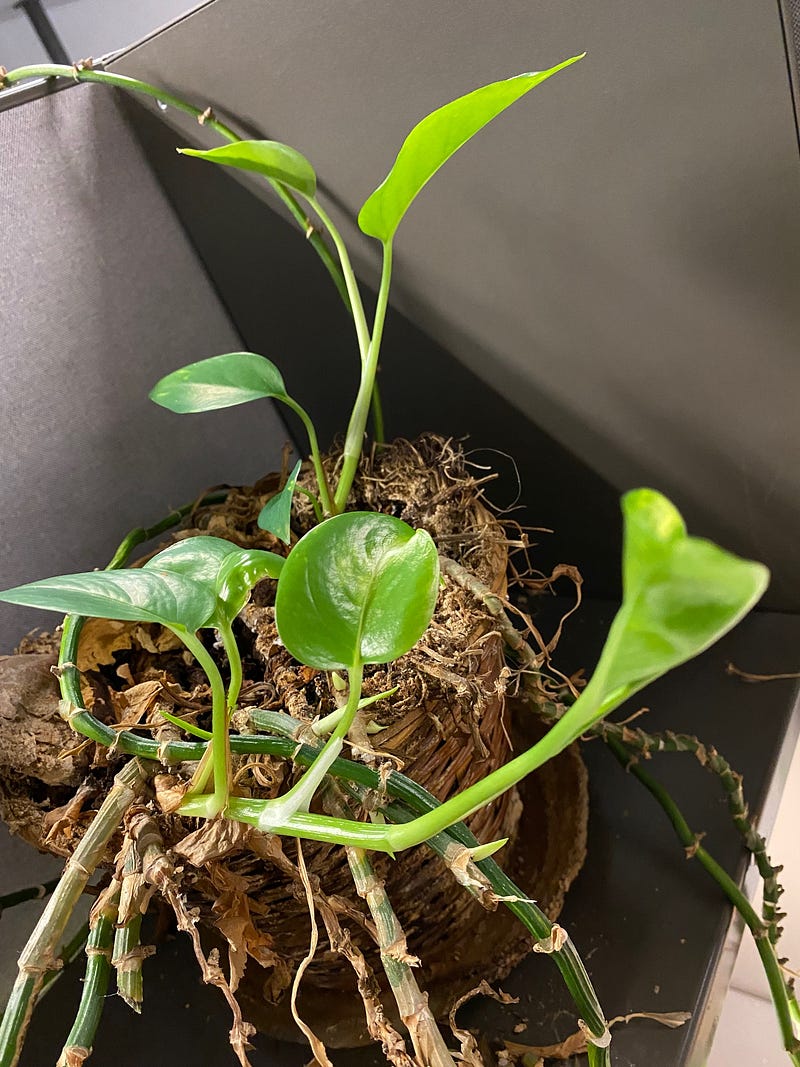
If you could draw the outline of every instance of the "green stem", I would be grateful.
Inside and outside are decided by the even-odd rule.
[[[172,93],[135,78],[107,72],[62,65],[47,64],[26,66],[7,72],[0,82],[0,88],[31,78],[63,77],[82,82],[91,82],[109,85],[131,93],[143,94],[177,110],[202,120],[203,125],[215,131],[225,140],[232,143],[242,140],[233,130],[212,115],[203,119],[206,111],[188,103]],[[338,263],[318,232],[314,230],[309,235],[309,240],[332,279],[346,307],[350,309],[348,290]],[[282,183],[266,179],[304,233],[308,232],[308,220],[305,212],[293,194]]]
[[[5,910],[27,901],[46,898],[56,888],[59,882],[60,878],[56,878],[47,882],[37,885],[24,888],[10,893],[0,897],[0,916]]]
[[[218,623],[217,629],[228,660],[230,676],[226,700],[228,722],[237,704],[242,683],[242,664],[237,642],[234,635],[230,621],[223,619]]]
[[[360,385],[346,434],[340,478],[335,492],[334,503],[336,513],[343,511],[347,501],[361,454],[369,411],[373,396],[384,323],[387,309],[392,267],[392,246],[390,241],[383,244],[383,264],[371,340],[366,359],[363,365]]]
[[[296,486],[296,491],[306,497],[311,502],[317,522],[321,523],[324,517],[318,497],[308,490],[300,486]]]
[[[381,961],[402,1021],[408,1030],[418,1062],[429,1067],[455,1067],[453,1058],[441,1034],[428,1004],[427,995],[422,992],[409,962],[404,931],[391,904],[382,881],[377,878],[366,853],[359,848],[346,848],[346,855],[358,896],[366,901],[375,925]],[[327,792],[326,801],[337,816],[353,817],[332,786]]]
[[[311,418],[301,405],[287,395],[280,398],[288,407],[296,413],[301,420],[306,430],[310,449],[311,457],[317,481],[322,505],[325,515],[332,515],[334,507],[329,486],[322,461],[315,429]]]
[[[80,1001],[74,1022],[61,1053],[56,1067],[73,1067],[87,1059],[91,1051],[104,1006],[109,984],[111,971],[110,955],[118,909],[121,886],[117,884],[114,891],[108,894],[98,915],[94,918],[86,946],[87,963]]]
[[[359,763],[338,758],[330,768],[330,773],[347,784],[356,783],[358,799],[364,801],[367,791],[385,790],[400,803],[388,805],[384,810],[388,818],[397,822],[409,822],[417,815],[434,810],[441,803],[420,785],[398,772],[390,772],[384,783],[377,772]],[[608,1031],[605,1018],[589,976],[571,939],[567,938],[561,950],[551,954],[582,1017],[595,1037],[604,1042]],[[489,881],[494,891],[504,904],[538,940],[545,941],[551,936],[553,924],[541,910],[503,871],[493,858],[477,861],[476,866]],[[282,734],[293,743],[301,723],[284,713],[260,710],[251,712],[251,722],[255,728],[267,729]],[[461,821],[424,842],[442,857],[452,841],[472,850],[479,846],[478,838]],[[590,1046],[590,1062],[593,1067],[603,1067],[611,1061],[608,1047]],[[312,759],[314,750],[305,745],[296,750],[295,760],[304,764]]]
[[[364,665],[357,659],[348,672],[349,691],[347,703],[343,709],[341,718],[314,761],[300,780],[285,795],[274,800],[268,800],[259,813],[258,829],[270,831],[273,826],[283,825],[289,819],[307,812],[311,801],[341,749],[342,743],[353,723],[362,694],[362,685],[364,678]]]
[[[180,814],[189,814],[184,809],[191,804],[191,814],[211,818],[225,810],[228,802],[231,775],[227,704],[224,683],[216,664],[198,636],[181,627],[170,627],[186,646],[206,673],[211,687],[212,703],[212,721],[211,762],[214,778],[214,793],[210,796],[194,796],[197,789],[203,788],[206,767],[197,768],[202,781],[195,781],[183,804],[179,810]]]
[[[37,1004],[51,987],[64,973],[64,969],[76,960],[83,954],[89,935],[89,925],[86,921],[67,943],[63,944],[57,956],[57,967],[47,972],[42,982],[38,995]]]
[[[373,386],[371,402],[371,406],[373,433],[373,439],[377,445],[385,443],[385,430],[383,409],[380,391],[376,377]]]
[[[768,854],[766,841],[750,817],[743,789],[743,779],[715,747],[705,745],[695,736],[667,731],[663,733],[648,733],[641,729],[605,720],[591,728],[589,732],[607,741],[610,736],[625,746],[629,753],[630,760],[660,752],[690,752],[702,767],[716,776],[724,792],[732,820],[747,848],[752,854],[763,883],[763,899],[762,918],[770,933],[770,938],[774,944],[778,944],[780,933],[780,915],[778,908],[783,889],[779,881],[780,868],[773,864]]]
[[[607,738],[606,743],[618,761],[636,777],[660,805],[669,819],[679,839],[687,851],[687,856],[696,859],[717,884],[744,921],[753,937],[766,974],[785,1049],[794,1067],[800,1067],[800,1040],[795,1033],[793,1025],[791,999],[774,946],[769,937],[769,926],[764,923],[734,880],[699,843],[700,837],[692,831],[673,799],[663,786],[636,764],[630,765],[630,754],[625,745],[612,738]]]
[[[56,946],[61,940],[68,921],[93,871],[101,860],[110,839],[144,783],[145,775],[137,760],[132,760],[115,776],[114,783],[91,824],[66,866],[58,887],[50,898],[42,915],[18,960],[18,975],[0,1025],[0,1067],[14,1067],[20,1054],[25,1031],[43,978],[52,967]]]
[[[141,856],[134,840],[130,840],[123,867],[120,883],[120,904],[114,938],[111,964],[116,973],[117,993],[132,1010],[139,1014],[143,1000],[142,955],[140,949],[140,939],[142,919],[142,905],[145,899],[146,884],[140,874]]]
[[[143,999],[143,987],[142,960],[139,954],[141,939],[142,914],[137,914],[116,930],[112,961],[117,973],[117,990],[119,995],[132,1010],[140,1015]]]
[[[84,710],[76,710],[69,718],[74,729],[105,747],[116,744],[117,750],[155,761],[162,759],[174,763],[199,760],[209,747],[205,742],[171,742],[162,749],[156,741],[123,731],[118,734]],[[255,711],[250,714],[255,729],[268,729],[288,736],[234,735],[230,738],[231,752],[243,755],[268,754],[310,767],[320,754],[320,749],[298,744],[294,737],[300,723],[279,712]],[[572,942],[568,940],[561,951],[552,957],[561,972],[580,1013],[596,1037],[602,1038],[606,1029],[603,1013],[588,975]],[[493,859],[485,859],[477,864],[499,896],[523,898],[517,901],[503,900],[505,904],[539,940],[547,939],[553,926],[535,904],[524,899],[526,894],[508,878]],[[392,772],[384,783],[389,794],[407,804],[412,813],[407,818],[435,810],[439,802],[419,785],[397,772]],[[371,790],[379,790],[384,786],[378,773],[361,763],[336,758],[327,770],[329,774],[344,781],[356,782]],[[476,848],[479,842],[463,823],[455,823],[445,833],[467,848]],[[74,625],[65,627],[62,662],[69,662],[74,656],[78,630]],[[71,690],[70,673],[63,671],[61,677],[62,692],[69,703],[80,699],[80,691]],[[592,1067],[606,1067],[608,1049],[598,1049]],[[246,801],[234,797],[230,800],[229,815],[241,817],[235,808]],[[343,835],[338,839],[346,844],[364,845],[362,838],[348,839]],[[82,621],[74,617],[69,617],[67,624]],[[323,833],[318,839],[331,839]],[[257,825],[258,811],[252,821]]]
[[[307,197],[310,206],[320,219],[328,231],[337,251],[348,294],[351,313],[354,321],[362,364],[366,361],[370,340],[370,334],[356,277],[352,267],[346,246],[339,232],[329,216],[321,206],[315,197]]]

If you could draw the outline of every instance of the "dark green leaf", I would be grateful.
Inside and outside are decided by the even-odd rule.
[[[81,573],[44,579],[0,593],[0,600],[67,614],[75,614],[116,620],[154,622],[172,626],[179,625],[191,631],[201,628],[214,612],[216,600],[213,590],[181,574],[171,573],[157,573],[143,569]]]
[[[623,561],[624,596],[622,605],[614,620],[597,667],[590,682],[566,716],[578,736],[591,724],[662,674],[701,653],[735,625],[759,599],[769,582],[769,571],[760,563],[744,560],[703,539],[688,536],[680,514],[668,500],[654,490],[642,489],[625,494],[622,503],[625,525]]]
[[[266,503],[259,514],[257,522],[259,527],[273,534],[286,544],[290,542],[290,529],[291,509],[296,482],[302,465],[302,461],[298,461],[288,478],[285,486]]]
[[[178,413],[190,413],[221,409],[263,398],[287,399],[285,385],[280,373],[273,363],[264,357],[251,352],[239,352],[214,356],[183,367],[162,378],[150,392],[150,399],[161,406]]]
[[[431,618],[438,590],[439,566],[436,548],[428,533],[416,531],[398,519],[375,513],[347,513],[328,519],[305,535],[291,551],[279,580],[276,598],[276,622],[281,639],[292,655],[301,662],[322,669],[349,669],[357,663],[382,663],[392,661],[407,652],[423,634]]]
[[[303,155],[289,146],[278,142],[266,140],[244,140],[209,150],[177,149],[181,154],[256,173],[294,189],[307,197],[313,197],[316,192],[316,177],[313,167]]]
[[[408,135],[387,177],[362,206],[358,219],[362,232],[386,242],[391,240],[400,221],[419,192],[440,167],[467,141],[499,114],[526,93],[553,75],[582,58],[575,56],[546,71],[523,74],[484,86],[443,106],[423,119]]]

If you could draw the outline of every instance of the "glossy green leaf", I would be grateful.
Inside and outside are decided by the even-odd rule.
[[[272,533],[287,545],[290,540],[290,531],[291,509],[297,479],[302,465],[302,461],[298,461],[288,478],[284,487],[265,503],[257,519],[258,527]]]
[[[241,553],[242,549],[231,541],[207,535],[197,535],[188,537],[176,542],[156,554],[144,564],[143,569],[178,574],[212,585],[216,582],[223,561],[230,556]]]
[[[429,115],[416,125],[405,140],[387,177],[362,206],[357,220],[362,231],[385,242],[391,240],[400,221],[419,192],[442,165],[465,143],[505,109],[536,86],[560,71],[578,61],[583,56],[575,56],[548,70],[523,74],[484,86],[443,106]]]
[[[278,579],[287,560],[277,554],[262,550],[249,549],[230,555],[224,560],[216,580],[216,591],[218,600],[229,621],[236,617],[246,603],[254,586],[266,577]]]
[[[145,568],[157,572],[183,575],[204,584],[214,592],[217,603],[215,614],[221,611],[228,621],[234,618],[244,606],[254,585],[264,577],[277,578],[285,562],[284,558],[274,553],[255,549],[243,549],[229,541],[211,536],[198,535],[180,541],[157,554],[145,564]],[[212,625],[215,619],[210,619],[207,624]]]
[[[279,580],[276,598],[276,622],[281,640],[298,661],[322,669],[349,669],[356,663],[387,663],[406,653],[423,634],[432,616],[438,590],[439,569],[437,550],[428,533],[414,530],[400,520],[382,514],[355,512],[332,517],[308,532],[291,551]]]
[[[150,393],[150,400],[176,413],[193,413],[221,409],[263,398],[289,399],[282,376],[273,363],[261,355],[249,352],[237,352],[215,356],[190,364],[171,373],[160,380]]]
[[[157,573],[143,569],[134,570],[99,571],[60,576],[37,581],[0,593],[0,600],[67,614],[75,614],[116,620],[154,622],[172,626],[180,625],[193,632],[203,626],[215,610],[216,600],[214,590],[181,574],[173,573]]]
[[[621,500],[625,524],[623,559],[623,603],[612,624],[602,655],[589,684],[564,718],[572,724],[575,735],[661,675],[701,653],[735,625],[761,597],[769,582],[769,570],[760,563],[744,560],[704,539],[688,536],[681,515],[664,496],[647,488],[628,492]]]
[[[266,140],[243,140],[209,150],[177,149],[181,154],[255,173],[289,187],[308,197],[313,197],[316,192],[316,175],[309,161],[298,151],[283,143]]]

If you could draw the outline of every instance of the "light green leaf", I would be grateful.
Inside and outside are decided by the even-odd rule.
[[[266,503],[258,516],[257,523],[260,528],[273,534],[286,544],[290,542],[290,531],[291,509],[297,479],[302,465],[302,461],[298,461],[288,478],[285,486]]]
[[[242,549],[232,542],[224,539],[205,535],[198,535],[185,538],[169,546],[155,555],[144,565],[143,569],[178,574],[206,583],[215,583],[222,563],[229,555],[242,553]]]
[[[383,182],[369,197],[360,210],[358,222],[363,232],[384,242],[391,240],[401,220],[418,193],[442,165],[467,141],[516,100],[553,75],[583,58],[579,54],[546,71],[523,74],[484,86],[443,106],[429,115],[416,125],[404,142],[392,168]]]
[[[221,409],[258,399],[271,397],[285,401],[289,400],[282,376],[273,363],[264,357],[251,352],[238,352],[215,356],[184,366],[161,379],[150,393],[150,399],[161,406],[177,413],[193,413]]]
[[[255,173],[289,187],[308,197],[314,197],[316,190],[316,175],[309,161],[298,151],[283,143],[267,140],[243,140],[209,150],[177,149],[181,154]]]
[[[216,592],[220,607],[229,621],[236,617],[248,601],[251,591],[258,582],[267,577],[278,579],[287,561],[277,554],[262,550],[250,549],[239,551],[226,557],[221,566],[216,581]]]
[[[214,592],[217,602],[214,618],[208,621],[210,626],[218,620],[217,613],[230,622],[246,604],[253,586],[264,577],[277,578],[285,562],[284,558],[274,553],[255,549],[244,549],[224,539],[202,535],[187,538],[167,548],[148,561],[144,568],[158,572],[182,575],[202,583]]]
[[[321,669],[349,669],[356,663],[382,663],[392,661],[407,652],[423,634],[432,616],[438,590],[439,568],[437,550],[430,536],[392,517],[375,513],[351,512],[330,518],[307,533],[291,551],[279,580],[276,598],[276,622],[280,637],[291,654],[302,663]]]
[[[760,598],[769,582],[769,572],[762,564],[742,559],[706,540],[688,536],[681,515],[665,497],[649,488],[629,492],[621,500],[625,524],[623,559],[623,603],[612,624],[599,662],[588,686],[561,721],[578,737],[588,726],[661,675],[701,653],[734,626]]]
[[[44,579],[0,593],[0,600],[55,611],[61,614],[75,614],[116,620],[154,622],[170,626],[182,626],[193,632],[202,627],[214,612],[216,600],[213,590],[179,573],[157,573],[143,569],[81,573]]]

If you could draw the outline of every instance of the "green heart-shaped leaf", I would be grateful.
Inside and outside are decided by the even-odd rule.
[[[288,478],[285,487],[266,502],[259,515],[257,521],[258,527],[272,533],[286,544],[290,542],[290,531],[291,509],[297,479],[302,465],[302,461],[298,461]]]
[[[484,86],[443,106],[429,115],[416,125],[406,138],[388,175],[362,206],[358,218],[359,226],[363,232],[384,242],[391,240],[401,220],[418,193],[442,165],[466,142],[500,113],[533,88],[583,57],[579,54],[546,71],[523,74]]]
[[[282,376],[273,363],[261,355],[249,352],[237,352],[215,356],[184,366],[161,379],[150,393],[150,400],[176,413],[193,413],[220,409],[245,403],[255,399],[272,398],[289,401]]]
[[[432,616],[438,591],[439,569],[437,550],[429,535],[387,515],[355,512],[332,517],[308,532],[291,551],[279,579],[276,597],[276,622],[280,636],[289,652],[302,663],[321,669],[349,669],[356,663],[382,663],[392,661],[407,652],[423,634]]]
[[[599,662],[588,686],[561,721],[570,723],[575,736],[579,736],[588,726],[661,675],[701,653],[735,625],[759,599],[768,585],[769,571],[762,564],[742,559],[706,540],[688,536],[681,515],[667,499],[653,490],[641,489],[627,493],[621,500],[625,524],[623,559],[623,603],[612,624]]]
[[[313,197],[316,192],[316,175],[309,161],[298,151],[283,143],[267,140],[243,140],[209,150],[177,149],[181,154],[255,173],[289,187],[308,197]]]
[[[181,626],[193,632],[201,628],[214,613],[216,600],[213,590],[181,574],[138,569],[81,573],[44,579],[0,593],[0,600],[67,614],[75,614],[116,620],[154,622],[173,627]]]

